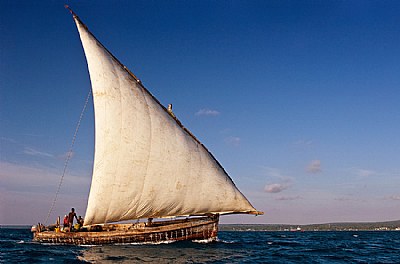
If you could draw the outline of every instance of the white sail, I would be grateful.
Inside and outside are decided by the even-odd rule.
[[[133,219],[206,214],[211,213],[258,213],[255,209],[237,188],[224,170],[204,146],[197,140],[174,118],[165,109],[141,84],[139,80],[116,59],[87,29],[77,16],[74,16],[87,60],[92,87],[95,113],[95,154],[92,180],[85,220],[85,225],[120,221]]]

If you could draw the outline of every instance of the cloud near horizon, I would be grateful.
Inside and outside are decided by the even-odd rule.
[[[10,191],[40,192],[41,193],[54,192],[55,187],[59,182],[61,176],[60,171],[51,167],[16,164],[4,161],[0,161],[0,167],[2,168],[0,172],[0,185]],[[91,180],[91,178],[86,175],[80,175],[73,172],[67,172],[66,176],[69,179],[64,179],[64,184],[71,184],[75,190],[87,191],[87,187]]]
[[[298,195],[299,196],[280,196],[276,198],[275,199],[275,200],[280,201],[289,201],[302,199],[302,197]]]
[[[48,157],[54,157],[54,155],[49,153],[44,152],[36,150],[36,149],[29,147],[24,147],[23,153],[31,156],[35,156]]]
[[[54,197],[60,180],[60,172],[51,167],[23,165],[4,161],[0,161],[0,224],[25,224],[34,223],[38,220],[42,220],[47,213]],[[81,209],[80,211],[84,212],[91,179],[86,175],[81,175],[73,173],[67,173],[61,188],[54,213],[53,219],[64,211],[71,207],[71,204]],[[15,210],[15,208],[22,208],[22,210]],[[34,207],[28,205],[35,205]]]
[[[217,116],[221,113],[219,111],[205,108],[206,109],[201,109],[197,112],[194,114],[197,116]]]
[[[292,178],[285,175],[279,169],[270,167],[265,167],[266,173],[268,177],[270,177],[274,178],[275,183],[266,184],[264,188],[264,191],[268,193],[279,193],[289,188],[292,184],[293,179]]]
[[[271,184],[267,184],[264,188],[264,190],[268,193],[279,193],[285,190],[289,187],[289,185],[284,183],[275,183]]]
[[[386,199],[391,200],[400,201],[400,195],[391,195],[393,196],[386,197]]]
[[[376,172],[371,170],[365,169],[356,168],[352,168],[351,170],[353,174],[354,174],[360,177],[367,177],[372,176],[377,174]]]
[[[312,160],[308,166],[307,165],[306,171],[310,173],[317,173],[321,172],[321,161],[319,160]]]

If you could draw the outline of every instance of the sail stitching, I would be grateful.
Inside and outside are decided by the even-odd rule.
[[[151,110],[143,89],[141,89],[139,90],[143,93],[141,95],[144,99],[145,104],[144,108],[147,109],[147,113],[149,118],[149,126],[152,127],[152,121],[150,112]],[[145,177],[147,177],[149,168],[149,160],[151,156],[152,148],[152,144],[151,146],[152,140],[152,136],[151,132],[150,132],[149,137],[150,135],[149,144],[150,144],[147,157],[146,166],[146,170]],[[143,191],[145,188],[146,182],[144,179],[141,188],[140,196],[137,201],[141,201],[143,196]],[[136,215],[138,215],[138,212],[141,212],[142,215],[143,213],[144,206],[140,207],[142,208],[137,207],[136,211]],[[149,131],[151,131],[152,131],[151,127]]]
[[[122,132],[123,124],[123,114],[122,107],[123,109],[122,101],[123,103],[122,98],[121,89],[118,89],[118,93],[120,104],[120,124],[120,128]],[[109,222],[108,221],[108,216],[110,215],[110,211],[113,207],[109,206],[107,208],[105,223]],[[122,144],[122,138],[121,131],[119,135],[119,140],[116,139],[115,142],[119,142],[118,146],[119,148]],[[118,75],[118,71],[114,69],[118,67],[115,65],[113,60],[112,60],[113,72]],[[121,158],[120,155],[117,159],[117,164],[115,169],[117,172],[120,162]],[[119,82],[115,85],[119,87],[122,85],[119,77],[118,79],[114,79]],[[115,191],[116,185],[114,184],[110,185],[112,186],[111,193],[114,194],[114,189]],[[112,182],[115,182],[116,174],[115,172],[113,175],[114,177]],[[107,203],[110,204],[111,200],[110,198]],[[119,192],[119,185],[117,189]]]

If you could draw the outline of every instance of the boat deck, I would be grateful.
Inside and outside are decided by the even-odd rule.
[[[42,243],[65,244],[85,245],[114,244],[119,243],[123,244],[130,243],[153,243],[168,242],[184,240],[199,240],[208,239],[215,240],[218,232],[218,217],[210,217],[194,218],[154,222],[150,224],[146,223],[124,224],[107,224],[88,227],[88,231],[64,232],[48,231],[34,232],[34,240]]]

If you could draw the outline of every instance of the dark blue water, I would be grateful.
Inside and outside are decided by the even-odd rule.
[[[219,241],[210,243],[188,242],[177,242],[168,244],[152,245],[135,245],[79,246],[43,245],[31,241],[32,236],[29,229],[0,228],[0,262],[9,263],[22,263],[26,262],[43,263],[175,263],[400,263],[400,232],[279,232],[219,232]]]

